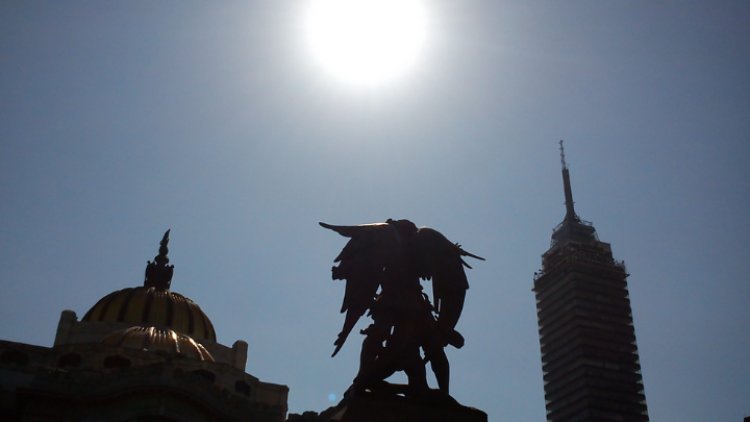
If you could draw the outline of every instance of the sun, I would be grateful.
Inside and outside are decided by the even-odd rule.
[[[427,36],[427,17],[423,2],[419,0],[312,0],[307,10],[305,25],[307,42],[316,61],[324,71],[342,81],[353,85],[368,86],[377,86],[404,76],[414,67],[422,52]]]

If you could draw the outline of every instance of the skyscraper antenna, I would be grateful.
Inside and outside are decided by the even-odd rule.
[[[562,169],[562,173],[565,198],[566,212],[565,221],[580,221],[574,210],[574,204],[570,179],[569,172],[565,158],[563,140],[559,140]]]
[[[559,142],[560,148],[560,152],[562,168],[567,170],[567,166],[565,158],[564,148],[563,144],[563,140],[560,140]]]

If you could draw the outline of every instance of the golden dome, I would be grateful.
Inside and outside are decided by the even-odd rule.
[[[127,323],[139,326],[146,326],[167,327],[180,334],[184,334],[196,339],[205,339],[216,342],[216,335],[212,323],[196,303],[190,299],[174,292],[153,287],[126,288],[112,293],[99,300],[85,315],[81,321],[96,322]]]
[[[160,351],[175,354],[183,355],[190,358],[203,361],[214,362],[212,355],[199,343],[189,336],[167,329],[161,329],[154,327],[135,326],[122,330],[117,331],[104,338],[102,342],[107,345],[139,350],[152,351]]]

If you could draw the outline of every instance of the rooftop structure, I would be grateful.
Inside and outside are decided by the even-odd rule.
[[[551,246],[542,256],[542,269],[535,274],[533,290],[536,298],[546,405],[548,421],[648,421],[648,416],[626,278],[628,277],[624,263],[614,260],[610,245],[599,240],[592,224],[581,219],[575,212],[570,178],[562,144],[560,140],[563,182],[566,211],[563,221],[553,230]]]
[[[245,372],[248,344],[239,339],[230,347],[218,343],[212,322],[196,303],[184,296],[170,290],[173,270],[167,257],[169,236],[169,230],[162,239],[158,255],[148,264],[143,286],[127,288],[110,293],[93,305],[80,321],[73,310],[62,311],[52,348],[0,340],[0,420],[184,420],[199,421],[228,420],[250,420],[262,422],[282,422],[286,418],[288,387],[264,382]]]

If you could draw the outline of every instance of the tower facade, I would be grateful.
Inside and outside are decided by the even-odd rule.
[[[592,224],[579,218],[575,213],[569,173],[565,160],[561,142],[562,173],[566,208],[565,218],[553,231],[550,248],[542,256],[542,269],[535,274],[534,283],[540,339],[547,421],[648,421],[647,409],[626,279],[628,275],[624,263],[614,260],[610,245],[599,240]]]

